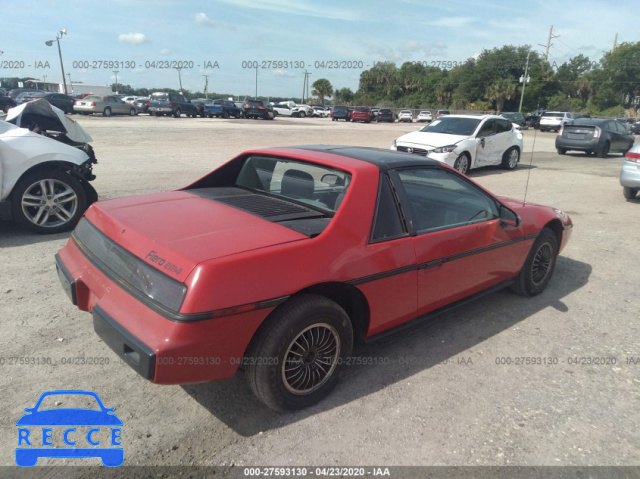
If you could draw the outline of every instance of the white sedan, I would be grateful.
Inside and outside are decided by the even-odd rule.
[[[426,156],[447,164],[465,174],[472,168],[494,165],[499,165],[506,169],[514,169],[519,161],[523,146],[523,134],[507,120],[495,115],[449,115],[440,117],[418,131],[404,135],[394,140],[391,149]]]

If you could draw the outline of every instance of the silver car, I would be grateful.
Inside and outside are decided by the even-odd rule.
[[[640,143],[634,146],[627,152],[620,175],[620,183],[623,188],[623,194],[625,198],[632,199],[636,196],[640,188]]]
[[[83,99],[75,101],[74,107],[74,111],[83,114],[100,113],[106,117],[119,114],[134,116],[137,115],[137,110],[135,106],[125,102],[115,95],[88,95]]]

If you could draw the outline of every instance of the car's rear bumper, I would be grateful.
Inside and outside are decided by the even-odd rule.
[[[188,322],[178,322],[166,318],[129,294],[92,264],[71,240],[56,256],[58,274],[64,290],[75,305],[81,310],[92,312],[95,332],[117,355],[140,375],[158,384],[183,384],[219,380],[233,377],[256,330],[275,306],[229,316],[224,316]]]
[[[102,108],[87,106],[80,106],[74,105],[73,110],[77,112],[86,113],[102,113],[103,109]]]
[[[620,175],[620,182],[621,186],[631,188],[640,188],[640,163],[634,163],[626,160],[623,164]]]
[[[173,111],[172,108],[168,107],[149,107],[148,110],[149,112],[168,113],[172,112]]]
[[[599,139],[584,140],[564,138],[564,137],[558,135],[555,140],[555,145],[557,149],[575,150],[584,151],[594,151],[599,148]]]

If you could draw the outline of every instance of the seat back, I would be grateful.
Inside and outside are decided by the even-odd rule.
[[[311,174],[302,170],[290,169],[283,174],[281,186],[281,194],[285,196],[304,198],[312,198],[314,190],[314,180]]]

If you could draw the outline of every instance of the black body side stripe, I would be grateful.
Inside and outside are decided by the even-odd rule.
[[[499,248],[524,241],[537,238],[539,233],[533,233],[525,236],[479,248],[447,257],[434,260],[416,265],[411,265],[380,273],[348,281],[347,284],[357,285],[412,271],[417,269],[422,270],[439,266],[447,262]]]

